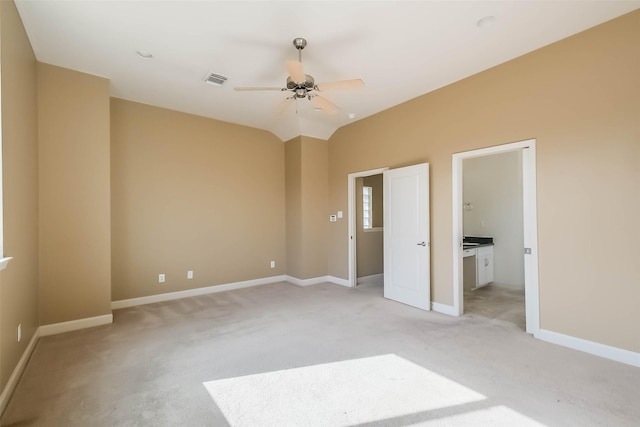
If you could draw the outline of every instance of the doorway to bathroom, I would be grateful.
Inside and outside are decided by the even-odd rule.
[[[522,330],[526,330],[525,310],[523,238],[522,150],[515,150],[506,152],[464,159],[463,164],[463,307],[464,313],[491,319],[496,319],[514,324]]]
[[[498,318],[515,323],[531,334],[539,330],[539,299],[538,292],[535,172],[535,140],[528,140],[453,155],[452,175],[453,199],[453,281],[454,311],[460,315],[466,312],[472,312],[488,317]]]

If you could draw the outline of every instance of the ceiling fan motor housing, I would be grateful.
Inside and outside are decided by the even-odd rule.
[[[287,77],[287,86],[286,84],[287,89],[295,93],[296,98],[304,98],[307,96],[307,92],[314,90],[315,86],[315,82],[314,78],[309,75],[305,75],[305,81],[300,83],[293,81],[291,77]]]
[[[309,90],[312,90],[315,86],[315,81],[313,77],[309,75],[305,74],[305,81],[300,83],[293,81],[291,77],[287,77],[287,89],[292,90],[296,89],[297,88],[305,88]]]

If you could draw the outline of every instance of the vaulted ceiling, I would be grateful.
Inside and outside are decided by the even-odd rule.
[[[283,140],[302,135],[327,139],[340,127],[494,66],[636,9],[640,7],[640,1],[550,1],[528,0],[498,1],[194,1],[160,1],[16,0],[17,6],[38,61],[109,78],[112,96],[271,131]],[[309,43],[302,52],[303,71],[321,82],[361,78],[366,84],[361,89],[324,91],[321,95],[340,108],[334,116],[316,109],[308,99],[297,99],[283,109],[283,101],[290,93],[275,91],[237,92],[233,88],[239,86],[285,87],[288,74],[286,60],[297,60],[298,52],[291,43],[295,37],[304,37]],[[212,72],[229,78],[220,86],[205,83],[205,77]]]

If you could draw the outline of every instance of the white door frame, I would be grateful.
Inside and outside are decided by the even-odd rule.
[[[388,167],[387,167],[348,174],[348,228],[349,250],[349,286],[354,288],[357,284],[357,269],[356,246],[356,213],[355,188],[356,178],[370,176],[380,174],[389,169]]]
[[[462,269],[463,217],[463,159],[478,157],[519,150],[523,150],[523,165],[522,169],[523,179],[523,208],[524,246],[531,249],[531,254],[525,257],[525,293],[526,315],[526,332],[536,334],[540,329],[539,308],[537,222],[536,173],[535,155],[536,139],[523,141],[454,154],[452,158],[452,184],[453,238],[453,311],[459,315],[463,315],[463,273]]]

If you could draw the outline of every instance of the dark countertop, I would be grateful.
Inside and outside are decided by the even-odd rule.
[[[464,250],[469,249],[473,249],[481,247],[494,246],[494,244],[492,243],[478,244],[474,244],[472,245],[463,243],[463,248]]]
[[[463,236],[463,249],[471,249],[480,247],[493,246],[494,244],[492,237],[483,237],[467,236]]]

